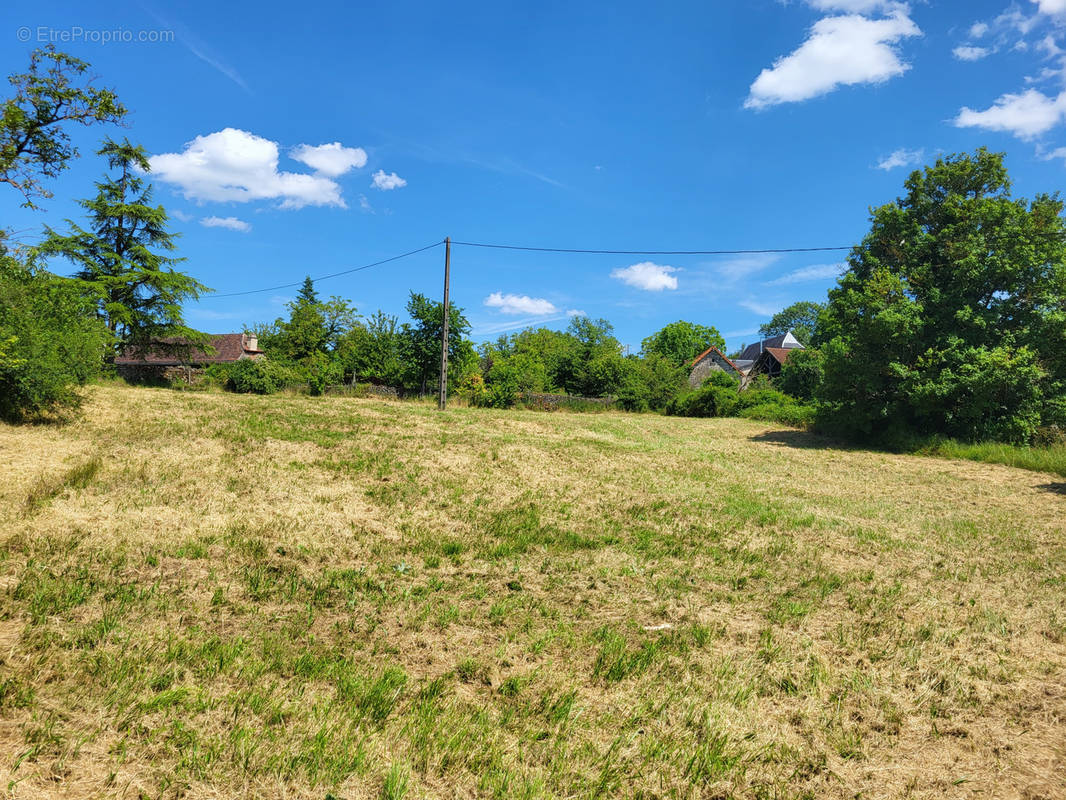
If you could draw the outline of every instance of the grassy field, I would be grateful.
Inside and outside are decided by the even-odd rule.
[[[822,448],[808,435],[745,420],[502,412],[339,398],[233,396],[107,386],[92,388],[82,420],[65,426],[0,427],[0,793],[18,798],[637,798],[1053,798],[1066,796],[1066,485],[1059,476],[979,463]]]

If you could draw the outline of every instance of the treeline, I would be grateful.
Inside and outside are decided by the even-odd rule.
[[[686,388],[692,359],[711,346],[724,347],[724,341],[716,329],[682,321],[672,323],[645,340],[640,354],[626,355],[608,320],[574,316],[565,332],[545,328],[529,329],[476,346],[467,338],[471,328],[461,308],[452,305],[449,316],[449,385],[452,392],[479,406],[506,408],[520,404],[526,395],[561,394],[582,398],[610,398],[620,408],[632,411],[662,410]],[[436,392],[440,376],[442,305],[412,292],[406,308],[410,320],[403,322],[380,311],[363,320],[343,297],[320,300],[310,278],[306,278],[298,297],[288,304],[288,317],[251,328],[268,358],[227,368],[229,387],[247,391],[273,391],[285,381],[307,384],[312,394],[320,394],[328,385],[372,383],[419,395]]]
[[[296,299],[287,304],[289,317],[251,327],[267,357],[264,361],[246,359],[215,371],[235,390],[268,393],[288,384],[306,384],[312,395],[321,394],[327,386],[343,383],[369,382],[424,396],[439,385],[443,311],[443,305],[412,291],[405,309],[411,319],[405,323],[380,311],[363,320],[347,300],[336,296],[321,301],[310,278],[306,278]],[[466,338],[471,329],[460,308],[452,305],[449,310],[449,377],[452,384],[478,368],[472,343]]]

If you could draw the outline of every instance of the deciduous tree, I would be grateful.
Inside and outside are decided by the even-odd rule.
[[[669,324],[642,342],[642,353],[647,356],[654,354],[665,358],[677,367],[691,361],[712,346],[724,351],[725,345],[724,339],[716,328],[685,321],[678,321]]]
[[[1057,195],[1039,195],[1032,200],[1012,198],[1003,156],[981,149],[974,153],[946,157],[908,177],[905,196],[872,212],[870,232],[852,254],[839,286],[832,290],[822,333],[826,372],[821,395],[827,404],[823,422],[856,436],[943,434],[969,439],[990,438],[1024,442],[1039,423],[1061,422],[1066,390],[1066,240],[1062,202]]]
[[[86,62],[59,51],[50,45],[32,52],[29,71],[12,75],[8,79],[14,90],[14,95],[4,101],[0,115],[0,180],[21,192],[25,206],[35,208],[35,200],[52,196],[41,180],[58,176],[79,153],[71,143],[66,129],[72,124],[118,123],[127,113],[112,90],[94,87],[83,79],[89,67]]]

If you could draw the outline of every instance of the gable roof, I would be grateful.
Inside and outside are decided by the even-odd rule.
[[[763,340],[747,346],[739,358],[749,360],[754,360],[758,358],[762,352],[770,348],[785,349],[804,349],[804,347],[793,335],[790,330],[789,332]]]
[[[246,356],[259,355],[262,351],[247,347],[246,334],[237,333],[211,335],[209,343],[216,350],[211,356],[199,348],[192,348],[185,359],[165,348],[154,348],[150,345],[146,348],[127,348],[115,358],[115,365],[132,365],[177,366],[187,364],[207,364],[235,362]],[[181,340],[175,337],[160,339],[160,344],[171,345],[181,344]]]
[[[713,345],[706,350],[694,359],[689,365],[693,367],[710,354],[715,353],[726,363],[739,374],[742,374],[740,368],[730,359],[716,347]]]
[[[802,348],[784,348],[768,347],[763,351],[783,366],[786,363],[792,351],[798,349],[804,349]]]

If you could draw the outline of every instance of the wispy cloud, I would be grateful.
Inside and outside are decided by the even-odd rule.
[[[243,233],[247,233],[252,230],[252,226],[247,222],[232,216],[227,217],[209,216],[201,219],[200,224],[205,227],[212,227],[223,228]]]
[[[896,150],[890,154],[881,158],[876,166],[879,169],[887,171],[902,167],[915,166],[921,164],[924,157],[924,149],[909,150],[901,148]]]
[[[177,40],[196,57],[216,70],[247,92],[252,92],[239,72],[214,51],[210,46],[189,27],[176,18],[160,12],[151,5],[146,5],[145,10],[165,27],[174,30]]]
[[[531,327],[540,327],[551,323],[569,319],[573,316],[583,316],[582,312],[575,311],[548,317],[534,317],[495,323],[491,322],[474,324],[472,334],[478,336],[488,336]]]
[[[755,254],[731,258],[715,265],[714,272],[723,280],[731,285],[746,280],[755,274],[764,270],[780,260],[781,256],[777,254]]]
[[[769,317],[776,313],[782,307],[779,305],[772,304],[756,299],[751,298],[738,301],[738,305],[754,313],[764,317]]]
[[[978,61],[993,53],[989,48],[970,45],[961,45],[954,48],[952,52],[955,58],[962,61]]]
[[[216,321],[238,319],[243,319],[246,315],[246,311],[217,311],[209,309],[203,309],[190,306],[185,313],[191,318],[197,318],[212,321]]]
[[[829,279],[838,277],[846,270],[846,265],[842,263],[814,265],[797,269],[775,279],[766,282],[765,285],[770,286],[785,285]]]

